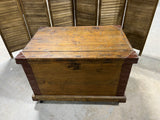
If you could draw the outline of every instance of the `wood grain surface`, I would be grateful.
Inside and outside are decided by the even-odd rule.
[[[26,58],[33,58],[37,57],[38,58],[68,58],[101,58],[127,58],[133,51],[128,41],[121,28],[117,26],[111,26],[113,25],[109,26],[103,26],[97,27],[93,26],[83,27],[56,27],[58,28],[53,27],[49,28],[49,27],[44,28],[39,30],[36,35],[32,38],[31,42],[26,46],[23,52]],[[41,53],[42,54],[37,54],[37,53]]]
[[[53,26],[57,27],[60,26],[64,27],[65,26],[72,26],[74,25],[73,14],[73,5],[72,0],[48,0],[50,8],[50,10],[52,21]]]
[[[152,21],[155,11],[155,10],[157,6],[158,0],[129,0],[128,3],[124,24],[124,31],[132,46],[132,47],[137,49],[140,50],[140,54],[141,54],[147,37]]]
[[[102,26],[107,25],[120,25],[122,24],[122,20],[124,11],[125,5],[126,0],[100,0],[100,18],[99,22],[101,23],[98,23]]]
[[[20,2],[23,13],[25,16],[25,20],[26,18],[27,23],[30,33],[31,37],[33,37],[33,36],[37,31],[40,27],[52,26],[50,24],[50,22],[49,17],[46,4],[46,0],[19,0],[19,2]]]
[[[21,12],[20,7],[17,1],[15,0],[0,0],[0,24],[1,34],[3,39],[6,44],[9,51],[11,52],[24,48],[26,44],[27,44],[29,40],[29,36],[24,22],[22,13]]]
[[[123,62],[124,61],[120,60],[116,62],[108,62],[104,63],[103,61],[93,62],[89,62],[88,60],[84,61],[77,61],[71,60],[69,61],[53,61],[49,62],[41,61],[40,62],[36,61],[37,62],[30,61],[29,63],[31,66],[35,76],[42,95],[93,95],[112,96],[116,95],[117,91],[118,81],[119,83],[119,78],[121,70],[121,66]]]
[[[93,26],[95,25],[96,27],[97,17],[97,12],[98,0],[76,0],[76,20],[77,26]]]
[[[58,101],[85,101],[92,102],[90,101],[95,102],[126,102],[126,97],[124,96],[82,96],[66,95],[33,95],[32,99],[36,101],[41,100],[45,100],[49,101],[53,100]]]

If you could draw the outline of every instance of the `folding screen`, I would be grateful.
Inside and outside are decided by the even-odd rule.
[[[38,28],[46,26],[50,26],[50,17],[52,22],[53,26],[57,27],[58,26],[75,26],[73,25],[82,26],[108,25],[121,25],[122,23],[123,15],[126,1],[128,1],[127,8],[124,21],[124,30],[131,44],[134,48],[139,49],[141,54],[148,34],[153,17],[158,1],[159,0],[99,0],[48,0],[49,8],[48,7],[45,0],[0,0],[0,32],[6,46],[11,55],[11,52],[24,48],[28,42],[30,38],[28,32],[29,31],[31,37],[34,35]],[[22,18],[24,13],[25,20]],[[52,15],[49,17],[49,12]],[[27,27],[28,27],[28,31],[27,32]]]
[[[25,24],[24,19],[23,21],[23,16],[20,10],[20,7],[16,0],[0,0],[0,27],[1,35],[11,55],[11,52],[24,48],[24,47],[28,42],[29,41],[29,37]]]
[[[53,26],[63,26],[61,27],[66,26],[73,26],[74,24],[74,14],[73,5],[73,1],[71,0],[48,0],[49,6],[50,6],[50,10],[52,21]]]
[[[140,54],[141,54],[147,37],[152,21],[155,11],[158,1],[159,0],[129,0],[128,3],[125,19],[124,24],[124,31],[130,42],[133,48],[140,50]]]
[[[125,1],[127,0],[100,0],[100,18],[99,22],[100,22],[99,24],[103,26],[104,25],[120,25],[122,24],[122,20],[125,6]]]
[[[95,26],[97,21],[97,14],[98,0],[75,0],[76,12],[76,22],[77,26]]]
[[[22,10],[26,20],[31,36],[32,37],[40,27],[50,26],[50,22],[48,13],[47,9],[46,0],[19,0],[19,1],[21,5]]]

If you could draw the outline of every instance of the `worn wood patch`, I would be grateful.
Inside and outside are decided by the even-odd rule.
[[[74,21],[73,17],[74,19],[73,15],[74,17],[73,12],[74,12],[73,9],[73,1],[71,0],[48,0],[50,8],[50,10],[52,21],[53,26],[57,27],[60,26],[72,26],[74,25]]]
[[[122,24],[122,20],[124,11],[125,5],[126,0],[100,0],[100,18],[99,22],[100,22],[99,24],[103,26],[104,25],[120,25]]]
[[[117,96],[124,96],[125,95],[125,91],[128,81],[131,69],[132,65],[133,64],[126,64],[125,62],[122,66],[121,71],[119,82],[117,90]]]
[[[24,22],[22,13],[21,12],[20,7],[16,0],[0,0],[0,24],[1,34],[3,39],[7,46],[9,51],[12,52],[21,49],[25,47],[29,40],[29,36]]]
[[[140,54],[141,54],[147,37],[152,21],[155,11],[155,10],[157,6],[158,0],[129,0],[124,23],[124,28],[123,28],[125,33],[129,40],[133,48],[140,50]]]
[[[95,26],[97,21],[97,12],[98,0],[76,0],[76,20],[77,26]]]
[[[27,60],[23,54],[24,53],[19,53],[17,57],[16,58],[16,62],[17,64],[21,64],[27,77],[32,89],[34,93],[34,94],[39,95],[41,95],[41,93],[37,83],[36,79],[34,75],[31,67]]]
[[[25,20],[26,18],[27,23],[31,36],[32,37],[37,31],[40,27],[43,27],[50,26],[50,22],[48,13],[46,4],[46,0],[19,0],[19,2],[20,2],[23,13],[25,16]]]
[[[119,27],[115,26],[102,26],[98,27],[92,26],[84,27],[78,26],[80,27],[55,27],[51,28],[47,27],[39,30],[36,35],[32,38],[32,41],[28,44],[24,50],[24,52],[30,51],[31,52],[47,52],[45,53],[52,52],[59,52],[57,53],[64,52],[107,52],[105,53],[114,52],[120,52],[118,51],[128,52],[128,55],[133,51],[126,37],[123,32]]]

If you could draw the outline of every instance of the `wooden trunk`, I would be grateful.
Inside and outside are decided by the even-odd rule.
[[[92,26],[83,27],[47,27],[39,29],[32,39],[22,52],[16,57],[17,64],[22,64],[24,70],[27,76],[32,89],[34,93],[33,100],[71,100],[78,101],[97,101],[126,102],[125,91],[131,68],[133,63],[137,63],[138,59],[137,55],[130,45],[125,35],[122,30],[119,26],[98,26],[100,27]]]

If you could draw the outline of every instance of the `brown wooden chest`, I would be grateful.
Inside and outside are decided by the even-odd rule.
[[[125,102],[126,98],[124,94],[131,68],[133,63],[137,63],[138,59],[137,55],[130,45],[125,35],[122,30],[119,26],[98,26],[100,27],[92,26],[85,27],[47,27],[39,29],[32,39],[20,54],[16,58],[17,64],[22,64],[24,70],[28,78],[28,80],[34,93],[33,100],[61,100],[68,101],[72,100],[77,101],[102,101],[121,102]]]

